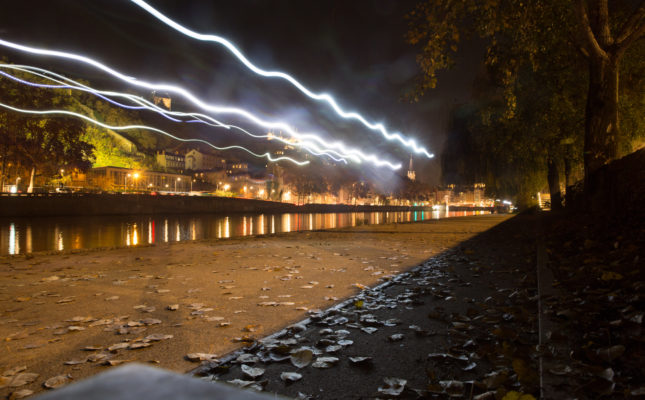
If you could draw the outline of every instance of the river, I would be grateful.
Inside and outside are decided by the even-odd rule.
[[[159,216],[115,216],[24,218],[0,218],[0,255],[14,255],[45,251],[60,251],[110,247],[133,246],[167,242],[173,242],[220,238],[228,238],[289,232],[339,228],[351,226],[421,221],[425,220],[459,216],[488,214],[488,211],[451,211],[447,212],[433,211],[409,211],[403,212],[308,213],[228,215],[206,214]]]

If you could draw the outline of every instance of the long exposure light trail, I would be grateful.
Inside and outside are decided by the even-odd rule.
[[[329,143],[317,135],[309,133],[305,134],[298,133],[287,123],[280,121],[266,121],[246,110],[234,107],[226,107],[209,104],[203,101],[184,88],[168,84],[153,84],[127,76],[93,59],[77,54],[59,51],[29,47],[0,39],[0,45],[31,54],[50,56],[78,61],[95,67],[119,79],[132,85],[152,90],[165,91],[171,93],[177,93],[195,105],[205,110],[216,113],[226,113],[241,116],[254,123],[267,129],[274,129],[281,130],[293,137],[300,139],[312,139],[327,148],[337,149],[342,153],[347,154],[353,161],[360,162],[358,159],[369,162],[379,167],[384,166],[394,170],[400,169],[402,165],[380,160],[374,155],[367,155],[358,149],[348,148],[341,142]]]
[[[270,153],[258,154],[242,146],[236,145],[221,147],[215,145],[205,140],[191,138],[187,139],[178,137],[160,129],[143,125],[136,125],[114,126],[100,122],[82,114],[66,110],[30,110],[14,107],[0,102],[0,107],[16,112],[35,115],[66,115],[81,119],[104,128],[117,131],[122,130],[129,130],[138,129],[147,130],[161,134],[181,142],[196,142],[205,144],[217,150],[222,151],[238,149],[246,152],[258,158],[265,158],[271,162],[275,162],[285,160],[300,166],[306,165],[310,163],[309,161],[298,161],[292,158],[284,156],[280,157],[272,157]]]
[[[142,110],[145,109],[153,111],[175,122],[194,122],[201,123],[217,128],[234,129],[254,138],[261,139],[268,139],[270,135],[257,135],[237,126],[223,123],[207,115],[196,113],[188,113],[165,110],[152,103],[145,99],[135,95],[117,92],[97,90],[66,77],[38,67],[7,64],[0,64],[0,68],[4,68],[17,70],[35,75],[48,80],[58,83],[60,85],[53,85],[37,83],[24,80],[10,74],[0,71],[1,75],[23,84],[35,87],[53,89],[73,89],[91,93],[115,105],[128,109]],[[273,136],[272,138],[286,144],[300,147],[312,154],[320,157],[324,156],[328,157],[337,162],[347,163],[346,159],[336,151],[320,149],[315,143],[303,142],[293,143],[282,138]],[[140,106],[133,106],[122,104],[111,99],[107,96],[123,97],[129,99]],[[186,121],[171,117],[170,115],[181,116],[188,116],[197,119]],[[47,75],[57,76],[57,79]]]
[[[130,0],[134,3],[149,13],[162,22],[183,34],[192,38],[202,41],[214,42],[222,45],[230,51],[239,61],[256,74],[266,77],[275,78],[280,78],[289,82],[308,97],[318,101],[323,101],[329,104],[338,115],[345,119],[352,119],[360,121],[366,127],[374,131],[378,131],[388,140],[395,140],[407,147],[412,149],[415,153],[424,155],[429,158],[433,158],[434,154],[429,153],[426,149],[417,145],[414,139],[406,139],[400,132],[390,133],[382,123],[372,123],[368,121],[360,114],[354,111],[350,112],[344,111],[330,94],[326,93],[315,93],[311,91],[290,75],[284,72],[278,71],[268,71],[260,68],[253,64],[233,43],[222,37],[210,34],[202,34],[189,29],[166,16],[143,0]]]

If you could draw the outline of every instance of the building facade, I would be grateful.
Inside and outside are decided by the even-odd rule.
[[[153,191],[186,192],[191,190],[191,176],[178,174],[148,171],[142,171],[125,168],[108,166],[104,167],[92,168],[88,173],[88,184],[92,187],[107,191]]]
[[[186,167],[186,161],[185,157],[177,152],[174,153],[170,152],[162,151],[156,153],[156,160],[158,165],[166,171],[183,172]]]
[[[216,156],[201,152],[195,149],[192,149],[186,153],[185,158],[185,169],[194,171],[201,170],[225,169],[227,163],[225,159]]]

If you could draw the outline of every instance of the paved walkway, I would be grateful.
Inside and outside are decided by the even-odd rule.
[[[390,282],[364,290],[354,298],[330,310],[310,313],[310,318],[258,343],[249,343],[250,349],[233,354],[219,363],[201,368],[197,373],[238,385],[299,398],[328,399],[358,399],[379,397],[428,398],[455,396],[478,399],[498,398],[511,391],[510,396],[525,394],[540,396],[540,355],[536,350],[539,341],[536,254],[537,225],[535,216],[521,215],[436,256],[409,272],[399,275]]]

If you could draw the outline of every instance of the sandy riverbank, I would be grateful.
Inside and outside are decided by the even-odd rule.
[[[490,215],[405,224],[380,225],[330,231],[293,233],[266,237],[158,245],[149,247],[84,252],[77,254],[36,255],[32,258],[18,257],[0,258],[0,336],[3,340],[0,356],[0,373],[18,367],[26,367],[25,373],[39,374],[32,382],[18,387],[1,387],[0,395],[4,396],[18,389],[27,389],[38,393],[46,380],[55,376],[69,374],[74,380],[102,372],[106,360],[116,363],[122,360],[154,363],[164,368],[184,373],[199,365],[184,358],[191,353],[225,354],[241,346],[236,338],[264,336],[305,317],[307,310],[327,307],[359,291],[356,284],[372,286],[388,276],[403,271],[508,218],[508,216]],[[9,384],[14,378],[0,378],[0,387]],[[178,310],[168,310],[170,305],[178,305]]]

